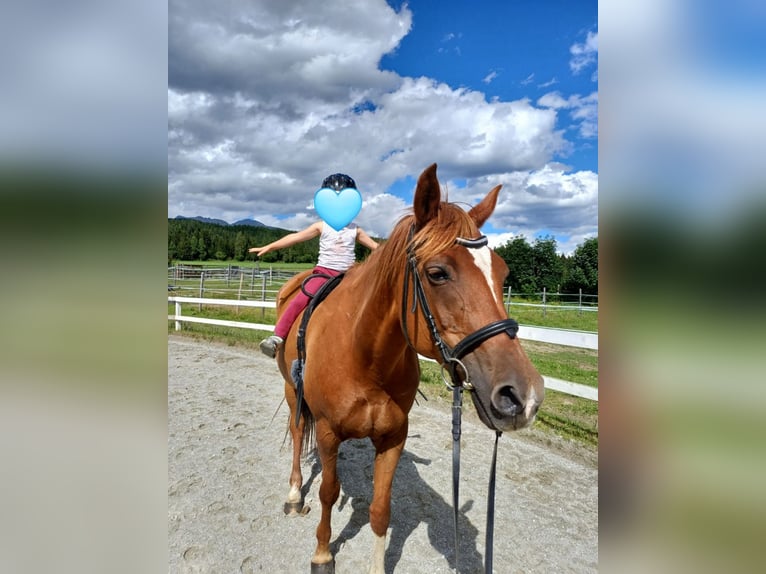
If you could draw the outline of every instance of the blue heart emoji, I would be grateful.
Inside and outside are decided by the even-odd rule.
[[[360,192],[356,189],[352,188],[346,188],[338,191],[328,188],[321,188],[315,193],[314,200],[314,206],[321,219],[337,231],[349,224],[357,215],[360,211],[362,206],[362,200]]]

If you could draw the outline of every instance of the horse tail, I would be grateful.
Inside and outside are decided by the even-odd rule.
[[[302,411],[301,415],[305,421],[301,447],[301,457],[305,457],[316,448],[315,421],[314,417],[308,407],[304,402],[302,406]]]

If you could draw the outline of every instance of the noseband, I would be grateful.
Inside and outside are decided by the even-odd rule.
[[[442,374],[446,366],[451,379],[451,384],[443,377],[448,387],[453,391],[452,420],[453,450],[453,498],[455,553],[455,570],[459,573],[458,551],[459,547],[458,516],[462,398],[462,390],[474,391],[468,370],[460,360],[484,341],[504,332],[512,339],[516,337],[519,326],[515,320],[508,318],[496,321],[482,327],[465,337],[452,348],[441,337],[426,297],[417,267],[417,261],[412,244],[415,229],[413,224],[410,230],[407,264],[405,270],[402,309],[402,327],[406,341],[412,349],[416,350],[409,338],[407,327],[408,290],[411,275],[414,293],[411,312],[416,315],[418,304],[422,310],[434,344],[439,350],[443,360],[441,364]],[[501,431],[496,430],[496,437],[491,466],[488,493],[486,534],[485,543],[485,573],[491,574],[493,570],[493,531],[497,446]],[[488,244],[487,236],[482,235],[474,239],[456,238],[455,243],[470,249],[482,248]],[[460,365],[464,378],[461,382],[457,369]]]

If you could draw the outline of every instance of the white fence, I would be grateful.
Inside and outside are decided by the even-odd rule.
[[[276,308],[276,301],[250,301],[193,297],[169,296],[167,302],[175,304],[175,313],[167,316],[169,321],[175,321],[175,330],[181,330],[182,322],[202,323],[221,326],[269,331],[274,331],[274,325],[186,316],[182,314],[182,303],[244,307]],[[535,341],[596,350],[598,349],[598,337],[597,333],[521,325],[518,334],[519,338]],[[545,387],[571,395],[592,400],[598,401],[598,388],[544,376]],[[426,357],[420,357],[424,360],[434,361]]]

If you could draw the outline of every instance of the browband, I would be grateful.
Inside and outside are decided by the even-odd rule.
[[[464,246],[470,248],[478,248],[486,246],[488,243],[488,238],[484,235],[482,235],[477,238],[473,239],[466,239],[461,237],[457,237],[455,241],[459,245]]]

